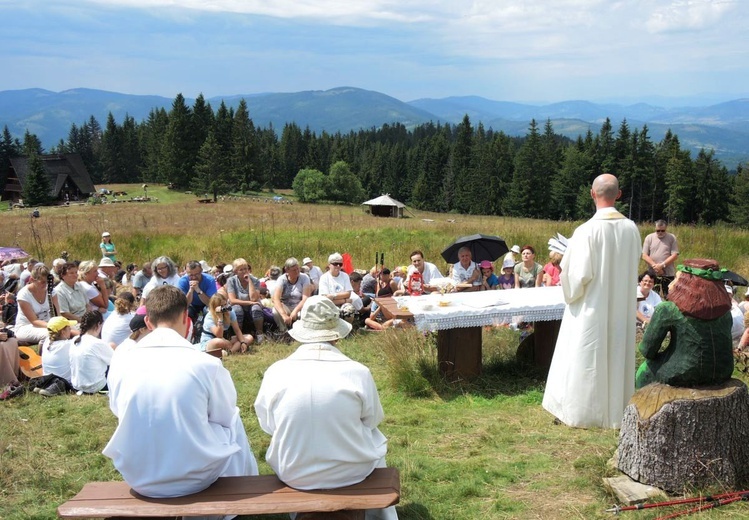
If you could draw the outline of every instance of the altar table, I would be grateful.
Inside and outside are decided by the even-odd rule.
[[[536,288],[425,295],[416,297],[408,296],[376,299],[377,304],[382,306],[386,318],[413,319],[416,326],[420,330],[437,332],[438,362],[440,371],[450,380],[472,377],[481,374],[482,336],[482,327],[507,323],[534,322],[534,343],[533,360],[535,364],[546,368],[550,365],[565,306],[561,287],[542,287]]]

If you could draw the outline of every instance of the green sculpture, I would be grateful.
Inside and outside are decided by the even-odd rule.
[[[652,317],[638,349],[646,359],[638,368],[636,376],[636,387],[640,388],[651,383],[658,382],[676,386],[701,386],[721,383],[731,378],[734,366],[731,331],[732,322],[730,297],[725,289],[717,262],[709,259],[691,259],[678,266],[676,278],[669,287],[668,300],[656,306]],[[667,348],[661,350],[664,339],[671,334]]]

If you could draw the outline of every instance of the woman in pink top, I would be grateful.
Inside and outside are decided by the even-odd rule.
[[[550,260],[543,268],[543,286],[556,286],[560,285],[560,279],[561,269],[560,265],[563,255],[555,251],[551,251],[549,256]]]

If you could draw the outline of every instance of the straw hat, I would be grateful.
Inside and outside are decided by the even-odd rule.
[[[328,297],[317,295],[307,299],[301,312],[301,317],[288,332],[292,338],[302,343],[307,343],[335,341],[346,337],[352,329],[352,325],[340,318],[340,310]]]

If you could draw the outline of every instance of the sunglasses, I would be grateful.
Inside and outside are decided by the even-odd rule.
[[[332,267],[333,266],[342,267],[343,263],[337,262],[331,262]]]
[[[664,233],[667,231],[665,230],[656,230],[656,233]]]

